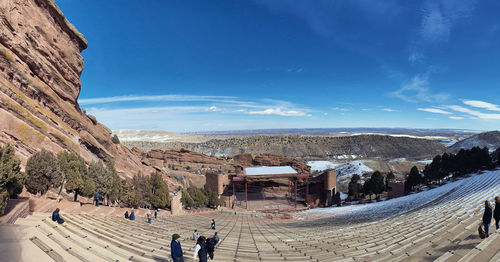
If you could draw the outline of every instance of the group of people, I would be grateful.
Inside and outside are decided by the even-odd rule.
[[[214,237],[207,238],[204,236],[200,236],[196,228],[193,233],[193,237],[192,240],[196,241],[195,249],[193,255],[193,262],[198,258],[200,262],[207,262],[209,257],[213,261],[215,247],[220,240],[220,239],[216,231],[213,236]],[[180,242],[180,235],[176,234],[172,234],[172,240],[170,245],[171,249],[171,256],[174,262],[184,262],[183,253]],[[212,218],[211,229],[215,230],[215,220]]]
[[[495,219],[495,225],[497,230],[499,229],[500,225],[499,226],[500,218],[500,197],[499,196],[495,197],[495,206],[494,213],[491,206],[488,200],[485,201],[485,211],[483,215],[482,221],[483,227],[484,225],[484,230],[486,237],[489,237],[489,228],[491,223],[492,217]]]
[[[134,220],[135,220],[135,215],[133,207],[131,211],[131,212],[126,211],[124,214],[125,219]],[[150,225],[151,224],[151,220],[152,216],[151,211],[147,211],[149,212],[146,215],[147,221]],[[158,216],[158,210],[157,208],[154,212],[154,216],[156,220]]]

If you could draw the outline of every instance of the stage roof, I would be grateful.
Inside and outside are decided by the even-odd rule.
[[[285,175],[297,175],[298,173],[296,170],[289,166],[263,166],[259,167],[250,167],[244,168],[244,175],[249,177],[256,176],[261,176],[278,175],[276,176]]]

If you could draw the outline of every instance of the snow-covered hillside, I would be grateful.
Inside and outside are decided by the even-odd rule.
[[[308,165],[311,167],[311,171],[317,171],[319,172],[330,169],[333,169],[342,164],[332,162],[330,161],[308,161],[307,164]]]
[[[344,178],[342,179],[350,178],[352,175],[357,174],[361,176],[363,174],[373,172],[374,170],[369,167],[365,165],[363,160],[357,160],[339,166],[336,168],[337,174],[337,178]]]
[[[448,201],[469,197],[472,195],[482,195],[485,197],[473,197],[477,203],[467,203],[472,208],[476,208],[481,206],[484,200],[492,200],[494,196],[500,192],[500,169],[493,171],[487,171],[483,174],[475,174],[470,177],[461,179],[433,189],[385,201],[368,204],[338,207],[320,208],[312,209],[295,214],[295,218],[302,219],[316,217],[321,217],[355,219],[358,217],[363,217],[373,219],[382,219],[392,217],[418,208],[432,201],[437,200],[442,205],[449,205]]]

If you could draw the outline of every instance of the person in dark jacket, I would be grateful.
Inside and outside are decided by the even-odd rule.
[[[154,212],[154,216],[156,220],[158,215],[158,210],[157,208]]]
[[[500,215],[500,197],[498,196],[496,197],[495,198],[495,208],[493,218],[494,216],[495,221],[496,229],[499,229]]]
[[[207,258],[208,252],[206,243],[206,239],[204,236],[200,236],[197,241],[197,242],[193,256],[193,261],[196,261],[196,257],[198,256],[200,262],[207,262]]]
[[[129,217],[130,220],[135,220],[135,214],[133,209],[132,209],[130,214]]]
[[[59,208],[55,208],[57,209],[52,213],[52,221],[56,222],[60,224],[63,224],[64,222],[64,220],[60,217],[59,213],[60,209]]]
[[[208,255],[211,260],[213,260],[214,257],[214,253],[215,247],[217,243],[216,242],[215,236],[211,238],[208,238],[206,241],[206,243]]]
[[[127,220],[129,218],[129,214],[127,210],[124,215],[124,216]]]
[[[179,238],[181,237],[177,234],[173,234],[172,236],[172,240],[170,245],[171,251],[171,256],[174,262],[184,262],[183,253]]]
[[[485,229],[486,237],[489,237],[489,227],[491,222],[492,216],[492,209],[488,200],[486,200],[485,203],[485,211],[482,218],[483,224]]]
[[[211,229],[215,230],[215,220],[213,219],[212,218]]]
[[[99,206],[99,198],[100,196],[99,191],[96,191],[94,197],[96,207],[97,206]]]

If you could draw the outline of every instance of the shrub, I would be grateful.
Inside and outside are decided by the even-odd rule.
[[[43,149],[36,153],[29,158],[27,162],[26,169],[26,179],[25,184],[26,188],[30,193],[35,194],[39,193],[44,194],[52,187],[58,187],[62,184],[63,179],[62,175],[60,171],[57,159],[53,153]]]
[[[116,134],[112,136],[111,141],[115,144],[120,144],[120,141],[117,135]]]

